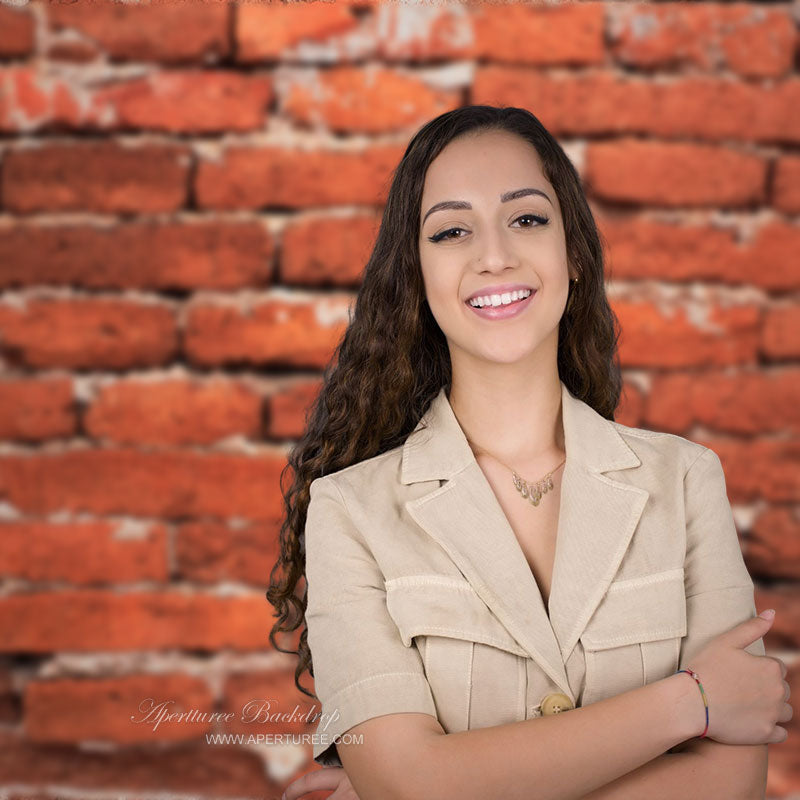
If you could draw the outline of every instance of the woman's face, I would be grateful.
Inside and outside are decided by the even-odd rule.
[[[433,315],[448,341],[452,358],[459,358],[464,354],[492,362],[513,363],[532,356],[557,355],[558,327],[567,300],[570,277],[561,212],[554,188],[545,178],[536,149],[524,139],[504,130],[466,135],[449,143],[428,167],[421,204],[420,257],[426,296]],[[496,295],[491,301],[515,299],[507,293],[518,285],[531,293],[520,301],[476,311],[467,302],[468,298]],[[503,196],[529,188],[538,192],[507,198]],[[462,207],[431,209],[448,201],[455,201]]]

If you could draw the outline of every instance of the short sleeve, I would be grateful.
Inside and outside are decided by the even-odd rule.
[[[435,706],[419,652],[416,647],[405,647],[399,631],[387,609],[384,577],[366,541],[351,519],[339,487],[328,476],[312,481],[304,536],[307,591],[306,622],[314,672],[314,689],[322,709],[313,745],[314,760],[324,766],[342,766],[333,740],[350,728],[370,718],[398,712],[421,712],[436,716]]]
[[[690,467],[685,476],[684,483],[687,543],[684,568],[687,620],[687,634],[682,641],[679,668],[691,667],[693,658],[711,639],[756,615],[753,582],[746,568],[726,488],[726,482],[720,459],[714,451],[706,448]],[[763,639],[759,638],[744,649],[753,655],[765,655]]]

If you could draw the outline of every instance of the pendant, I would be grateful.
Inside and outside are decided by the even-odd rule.
[[[520,493],[522,497],[528,499],[533,506],[538,506],[543,494],[555,487],[552,480],[552,474],[532,485],[523,479],[515,472],[513,472],[513,481],[516,488]]]

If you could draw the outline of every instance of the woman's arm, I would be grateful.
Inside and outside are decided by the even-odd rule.
[[[740,796],[749,800],[764,800],[767,775],[767,745],[731,746],[706,739],[693,739],[674,748],[645,765],[603,787],[584,796],[581,800],[637,800],[644,796],[657,800],[673,800],[676,796],[703,800],[717,796],[728,798]],[[360,800],[343,768],[327,768],[306,773],[288,786],[281,800],[296,800],[310,793],[321,790],[336,791],[336,800]],[[753,790],[748,793],[741,780],[743,766],[753,772]],[[699,767],[697,762],[675,756],[684,756],[691,759],[699,756],[705,760]]]
[[[685,566],[687,599],[687,635],[682,643],[680,655],[680,668],[691,664],[693,657],[709,640],[755,613],[753,584],[745,566],[727,494],[724,473],[718,455],[706,448],[694,461],[684,476],[687,541]],[[729,745],[706,739],[695,738],[677,745],[668,753],[586,796],[586,800],[622,800],[643,797],[740,797],[763,800],[767,781],[768,755],[766,745]],[[752,655],[765,655],[764,640],[758,639],[744,649]]]
[[[360,800],[417,800],[422,797],[433,799],[486,800],[497,797],[506,800],[564,800],[581,798],[663,755],[671,747],[702,732],[705,723],[702,700],[695,684],[681,673],[586,706],[555,715],[445,735],[435,730],[436,720],[417,714],[394,714],[368,720],[348,731],[356,736],[363,734],[363,741],[338,744],[339,755]],[[730,800],[738,796],[720,792],[703,797]],[[685,755],[685,762],[698,768],[701,758]]]
[[[742,798],[746,800],[764,800],[767,780],[768,745],[741,746],[724,744],[708,739],[693,739],[675,752],[667,753],[603,787],[584,796],[583,800],[638,800],[643,797],[653,800],[672,800],[678,796],[687,800],[709,800],[713,798]]]

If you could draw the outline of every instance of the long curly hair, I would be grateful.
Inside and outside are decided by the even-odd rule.
[[[451,367],[447,342],[427,303],[421,271],[418,243],[423,186],[429,165],[449,142],[464,134],[500,129],[517,134],[532,144],[540,156],[544,173],[558,195],[562,212],[568,260],[580,276],[578,283],[571,282],[567,307],[559,323],[558,374],[570,391],[606,418],[613,420],[622,385],[617,353],[618,323],[605,294],[603,252],[600,235],[584,194],[579,175],[557,141],[532,112],[522,108],[469,105],[444,113],[424,125],[412,138],[394,172],[377,237],[363,274],[347,327],[324,371],[321,390],[307,413],[305,432],[291,451],[281,476],[292,470],[292,485],[283,493],[286,515],[280,531],[280,555],[272,570],[266,597],[278,612],[269,637],[273,648],[299,656],[294,680],[301,693],[316,698],[298,682],[304,670],[315,676],[307,640],[304,533],[311,481],[402,445],[441,388],[450,389]],[[302,625],[298,650],[286,650],[277,643],[275,634],[293,632]],[[297,586],[303,577],[302,596]]]

